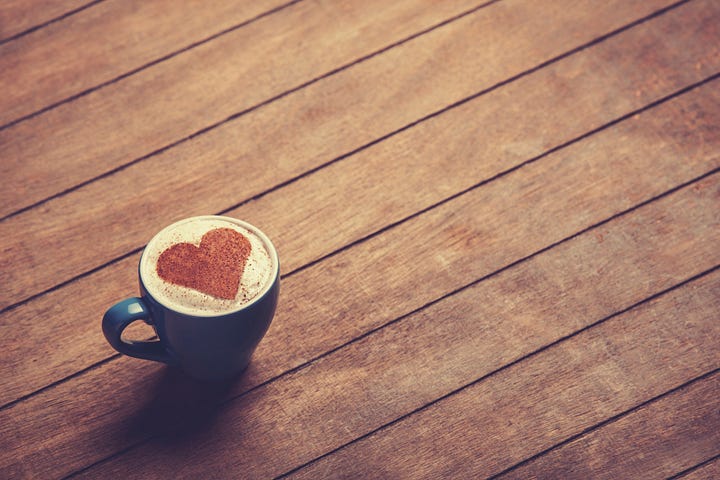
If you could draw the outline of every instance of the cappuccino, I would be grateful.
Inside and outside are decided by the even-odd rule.
[[[195,316],[217,316],[237,311],[260,297],[270,288],[278,269],[278,261],[274,249],[265,235],[243,222],[226,217],[206,216],[187,219],[173,224],[159,232],[147,245],[140,261],[140,277],[149,294],[165,306],[179,312]]]

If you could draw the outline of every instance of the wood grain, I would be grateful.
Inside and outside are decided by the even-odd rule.
[[[298,0],[205,42],[164,29],[175,20],[178,32],[222,28],[233,14],[264,5],[243,0],[210,0],[187,27],[181,23],[200,4],[98,0],[88,7],[0,45],[0,77],[28,73],[8,89],[29,95],[25,105],[118,69],[120,78],[0,128],[0,179],[13,192],[51,195],[5,217],[2,192],[0,202],[0,478],[496,478],[715,478],[720,441],[720,322],[720,49],[720,4],[711,0],[577,1],[484,0],[371,2]],[[261,225],[279,247],[283,266],[282,297],[275,321],[246,372],[234,382],[203,385],[164,365],[121,356],[105,343],[98,324],[103,311],[118,299],[135,294],[139,248],[158,227],[187,214],[221,212]],[[129,338],[148,338],[152,332],[144,322],[133,323]],[[262,104],[240,113],[233,110],[258,98]],[[134,71],[133,62],[149,58],[152,64]],[[20,182],[9,182],[4,171],[19,173]],[[23,64],[8,74],[11,56]]]
[[[717,460],[712,461],[682,476],[676,478],[681,478],[684,480],[715,480],[720,477],[720,459],[715,459]]]
[[[286,279],[283,286],[283,301],[270,331],[259,348],[249,371],[229,392],[217,392],[217,397],[193,399],[193,387],[171,379],[160,365],[122,357],[0,411],[1,468],[41,475],[49,469],[65,474],[129,446],[181,420],[150,421],[170,401],[169,412],[179,411],[190,419],[199,417],[183,409],[199,401],[203,406],[240,393],[414,310],[475,280],[632,205],[675,176],[679,150],[664,136],[669,131],[690,142],[687,131],[663,129],[653,135],[644,115],[623,131],[619,125],[600,136],[535,163],[389,230]],[[577,299],[593,298],[591,305],[575,304],[568,314],[570,330],[598,319],[578,315],[597,304],[606,315],[618,309],[618,297],[632,303],[699,272],[703,265],[720,262],[716,247],[720,221],[712,206],[717,203],[718,174],[640,209],[637,215],[628,215],[617,238],[601,230],[591,240],[585,253],[563,251],[554,261],[589,266],[588,290],[595,292],[599,279],[607,278],[607,289],[597,293],[578,291]],[[576,279],[550,281],[559,286],[561,294],[551,295],[551,313],[559,298],[568,298],[567,287],[576,285]],[[602,250],[604,244],[611,249],[598,263],[577,261]],[[46,438],[43,431],[56,431],[68,421],[76,426],[62,435]],[[188,396],[186,404],[171,406],[178,390]],[[505,306],[509,291],[487,295]],[[657,118],[668,121],[679,116],[659,111]],[[682,157],[681,165],[693,165],[692,157]],[[475,366],[473,361],[448,364]],[[612,266],[617,257],[629,261]],[[642,176],[633,173],[635,168],[647,173]],[[613,272],[611,278],[602,277],[602,272]],[[663,168],[662,157],[672,159]],[[516,287],[536,282],[519,282]]]
[[[642,32],[628,33],[470,102],[264,197],[228,213],[246,219],[266,229],[279,248],[286,273],[470,186],[598,126],[682,85],[659,82],[646,87],[644,69],[636,69],[646,48],[660,38]],[[90,276],[0,315],[0,334],[14,339],[13,348],[0,351],[0,367],[13,373],[0,395],[3,404],[105,358],[112,353],[94,324],[109,305],[136,292],[136,255]],[[158,189],[163,179],[159,175],[154,189],[136,191],[130,185],[153,182],[139,171],[114,184],[107,179],[85,197],[72,196],[51,211],[64,219],[44,226],[48,233],[13,220],[0,229],[6,240],[8,261],[15,262],[2,271],[15,272],[17,281],[52,280],[50,269],[74,265],[77,269],[94,266],[73,261],[96,261],[91,255],[102,256],[117,241],[123,249],[132,247],[131,241],[144,242],[145,227],[129,228],[123,220],[128,211],[145,211],[143,218],[159,225],[176,214],[167,208],[187,208],[174,200],[187,193],[180,187],[170,196]],[[655,194],[717,166],[718,136],[712,126],[720,123],[720,97],[712,83],[657,108],[637,126],[627,125],[616,134],[600,137],[609,143],[600,150],[613,157],[614,144],[625,144],[627,136],[638,136],[636,143],[649,136],[662,145],[638,163],[634,175],[651,166],[656,155],[660,171],[677,172],[652,189]],[[695,60],[692,42],[686,48],[668,59],[657,49],[658,64]],[[45,347],[43,363],[33,362],[37,346],[50,337],[61,337]],[[219,173],[212,173],[207,182],[220,197],[231,192],[221,190]],[[643,184],[632,184],[638,202],[648,190]],[[77,312],[86,312],[81,318],[65,316],[69,302]],[[617,70],[602,67],[606,58],[613,58]],[[24,270],[17,265],[23,259],[35,267]],[[427,145],[428,137],[437,140],[438,150]],[[640,48],[625,54],[628,42]],[[182,165],[193,165],[191,151]],[[427,178],[443,178],[442,182],[425,183]],[[349,199],[341,209],[336,198]],[[678,82],[698,79],[682,75]],[[25,239],[17,233],[26,229],[29,234]],[[686,160],[676,166],[678,153]],[[209,188],[203,198],[214,199]],[[706,52],[703,43],[694,48]],[[86,205],[80,212],[73,205]],[[37,318],[54,319],[37,323]],[[192,203],[202,206],[200,197]]]
[[[7,94],[0,101],[0,125],[5,125],[147,65],[229,29],[250,21],[257,16],[286,4],[288,0],[239,1],[213,0],[202,2],[184,2],[180,4],[166,0],[147,2],[136,0],[106,0],[89,9],[0,48],[0,61],[14,68],[0,71],[0,85]]]
[[[715,374],[651,403],[633,413],[589,433],[498,478],[503,480],[537,478],[592,479],[613,479],[631,476],[637,480],[666,478],[693,466],[718,453],[720,446],[720,407],[717,396],[720,389],[720,374]]]
[[[399,69],[403,57],[428,50],[439,40],[433,37],[426,43],[407,43],[397,57],[387,52],[365,65],[354,68],[286,99],[176,148],[0,224],[0,233],[8,245],[0,258],[9,291],[0,301],[3,307],[36,293],[143,245],[154,232],[173,220],[187,216],[221,211],[266,189],[357,148],[392,129],[426,114],[428,110],[414,108],[416,96],[409,96],[397,111],[400,119],[386,114],[383,104],[401,101],[394,97],[396,87],[368,89],[368,85],[382,85],[382,73],[393,69],[410,79],[417,69]],[[415,185],[435,176],[448,179],[430,185],[427,199],[408,205],[399,191],[393,203],[403,211],[396,219],[425,206],[586,131],[719,70],[720,60],[704,47],[717,33],[705,7],[699,2],[689,10],[670,13],[561,62],[544,74],[522,78],[521,86],[495,91],[490,103],[469,102],[448,124],[436,123],[416,136],[402,135],[392,141],[394,147],[372,182],[381,182],[380,195],[395,192],[386,188],[387,183],[407,184],[406,191],[419,192]],[[312,245],[306,225],[330,214],[326,210],[308,218],[309,208],[292,219],[296,245]],[[473,75],[453,75],[457,81],[445,76],[435,91],[449,101],[459,90],[472,88],[471,82],[460,85]],[[454,45],[462,45],[471,30],[483,24],[459,24],[447,40]],[[143,211],[143,227],[125,228],[126,211]],[[666,72],[661,81],[647,82],[645,66],[649,60],[659,72]],[[681,48],[655,48],[660,40],[670,35]],[[384,204],[375,220],[383,223],[393,206]],[[431,145],[422,136],[432,133],[448,140]],[[542,107],[527,109],[519,100],[543,103]],[[352,226],[358,210],[343,209]],[[559,100],[562,113],[556,116],[547,115]],[[342,241],[358,238],[358,230],[344,233]],[[358,207],[366,208],[374,204],[361,196]],[[428,156],[443,158],[442,164],[423,161]],[[413,150],[412,143],[420,138],[423,150]],[[84,234],[81,249],[75,242],[80,231]],[[646,57],[649,47],[657,50],[651,61]],[[614,68],[606,67],[608,58],[617,58]],[[362,190],[374,196],[369,180]],[[361,100],[347,108],[348,96]],[[259,225],[268,228],[268,220],[260,218]],[[512,116],[506,123],[497,122],[507,114]],[[509,66],[494,62],[500,72]],[[331,237],[348,228],[340,225]],[[577,115],[578,104],[588,110]],[[306,262],[306,257],[291,265],[298,266]],[[81,212],[72,205],[87,205]],[[351,121],[362,128],[351,130]],[[468,155],[483,161],[467,161]],[[287,233],[288,224],[277,230]],[[526,130],[515,128],[518,121]],[[444,145],[454,150],[444,153]],[[458,52],[472,52],[459,47]]]
[[[252,23],[66,104],[0,132],[0,157],[4,159],[0,174],[19,189],[0,193],[0,216],[10,213],[175,142],[279,94],[427,28],[476,4],[478,0],[443,2],[432,9],[419,0],[403,0],[391,3],[375,0],[360,2],[345,0],[336,2],[301,2]],[[126,42],[127,31],[136,29],[141,36],[139,50],[151,52],[149,57],[138,61],[131,58],[117,67],[100,68],[94,64],[99,58],[111,65],[116,57],[103,54],[104,42],[87,50],[96,52],[85,57],[72,48],[57,61],[70,71],[41,70],[36,75],[50,75],[33,81],[35,74],[26,72],[20,67],[25,64],[34,73],[54,47],[43,41],[39,48],[23,49],[18,56],[0,53],[5,68],[0,68],[0,89],[11,93],[2,97],[13,103],[5,108],[11,120],[27,112],[24,106],[30,104],[31,112],[52,100],[43,97],[37,105],[31,99],[48,96],[36,92],[35,83],[41,81],[40,92],[62,90],[57,84],[71,83],[67,94],[87,88],[79,71],[101,72],[88,85],[109,79],[160,55],[142,43],[144,33],[162,40],[166,30],[176,31],[168,44],[177,46],[177,35],[184,36],[185,30],[175,26],[195,23],[180,21],[184,10],[168,6],[169,2],[126,2],[120,0],[106,5],[130,10],[112,21],[110,48],[113,42]],[[89,42],[94,46],[93,38],[107,34],[102,24],[89,16],[77,16],[73,21],[87,23],[98,30],[90,35]],[[197,15],[200,28],[213,29],[213,9],[205,9],[205,2],[196,2],[197,9],[211,16]],[[141,22],[146,17],[145,8],[175,11],[165,26],[159,26],[153,18],[166,15],[157,13]],[[57,25],[70,30],[62,43],[74,42],[82,32],[79,25]],[[248,6],[239,12],[242,20],[263,5],[245,1]],[[12,42],[5,48],[18,50],[24,44]],[[120,50],[132,56],[132,52],[121,46]],[[68,54],[78,61],[64,61]],[[269,6],[279,3],[275,0],[264,4]],[[139,4],[144,7],[134,16]]]
[[[46,23],[93,2],[89,0],[65,0],[61,2],[53,0],[4,0],[0,5],[0,42],[5,41],[28,30],[39,27]]]
[[[515,457],[584,428],[657,395],[718,365],[720,352],[711,348],[720,326],[715,320],[720,273],[660,298],[649,306],[631,311],[511,367],[321,461],[297,477],[306,478],[481,478]],[[471,317],[469,327],[458,317],[423,316],[424,321],[413,325],[395,325],[331,355],[305,369],[259,389],[221,409],[211,428],[185,436],[161,437],[88,470],[80,478],[118,476],[163,478],[170,474],[190,479],[213,467],[218,478],[242,475],[252,478],[271,478],[336,448],[452,391],[451,386],[471,382],[483,375],[488,357],[477,353],[489,348],[496,326],[486,317]],[[676,301],[689,307],[686,329],[678,333],[674,316],[669,310]],[[463,336],[477,330],[484,330],[484,340],[471,344]]]
[[[720,286],[720,274],[716,272],[691,284],[558,344],[366,437],[299,471],[290,478],[485,478],[584,429],[635,406],[718,366],[720,352],[712,348],[712,337],[720,332],[715,311],[720,305],[716,291]],[[141,468],[160,467],[147,449],[122,456],[110,463],[122,467],[114,471],[139,472]],[[679,329],[673,310],[679,303],[687,308],[683,328]],[[638,455],[649,454],[650,446],[637,445]],[[354,405],[350,399],[337,399],[344,405]],[[92,473],[114,472],[110,467]],[[716,386],[715,379],[701,384]],[[240,418],[240,401],[234,412]],[[573,478],[561,475],[548,478]]]
[[[525,144],[524,155],[542,154],[541,148],[568,140],[550,132],[573,132],[572,128],[588,129],[609,119],[604,114],[622,114],[629,100],[619,93],[626,90],[630,99],[641,86],[634,82],[639,72],[628,71],[613,77],[591,73],[587,76],[609,87],[608,94],[594,100],[586,77],[571,76],[576,71],[596,72],[600,70],[591,55],[547,70],[547,74],[527,79],[442,116],[422,128],[418,127],[287,187],[228,213],[260,225],[274,240],[281,253],[284,269],[296,268],[470,185],[522,161],[514,147],[508,151],[508,145]],[[0,396],[4,404],[112,354],[95,325],[104,309],[122,298],[136,294],[136,256],[1,315],[0,328],[3,337],[15,339],[13,346],[0,352],[0,369],[9,380]],[[720,123],[720,99],[712,83],[661,106],[613,134],[603,133],[600,151],[609,156],[616,155],[613,144],[628,144],[626,137],[635,136],[638,143],[649,135],[660,149],[648,152],[649,157],[636,162],[638,183],[631,184],[638,194],[645,193],[642,173],[656,155],[659,171],[680,171],[650,190],[657,194],[681,181],[686,181],[716,166],[717,134],[713,126]],[[497,121],[499,113],[506,109],[508,98],[534,107]],[[96,255],[102,255],[102,240],[84,222],[74,229],[90,242],[100,242]],[[450,131],[456,140],[456,147],[432,155],[434,162],[425,162],[424,152],[432,151],[431,142],[451,146]],[[125,228],[124,216],[112,217],[111,205],[100,204],[96,208],[119,223],[105,227],[120,235],[117,226]],[[35,349],[49,337],[57,338],[44,352],[45,362],[33,362]],[[26,249],[42,256],[49,247],[61,249],[59,244],[47,243],[31,248],[32,241],[25,239]],[[569,77],[578,79],[572,91],[589,92],[587,97],[568,95],[567,83],[555,80]],[[425,178],[445,177],[444,182],[420,188]],[[633,63],[633,58],[615,54],[616,64]],[[339,208],[335,199],[341,196],[349,200],[345,209]],[[465,146],[459,141],[463,126],[472,125],[478,126],[464,130]],[[618,87],[618,77],[632,82],[622,89]],[[541,118],[546,131],[532,131]],[[677,154],[682,151],[686,161],[677,167]],[[580,119],[571,115],[581,106],[584,114]],[[159,210],[138,205],[130,211]],[[635,202],[646,197],[635,195],[628,199]],[[37,322],[38,318],[57,319],[50,322]],[[92,285],[93,295],[82,295]],[[601,166],[595,174],[603,181]],[[407,148],[416,144],[418,154]],[[62,209],[72,211],[72,202]],[[120,205],[131,206],[121,197]],[[157,193],[157,201],[167,200]],[[487,129],[487,136],[476,133]],[[92,219],[90,207],[85,212]],[[625,161],[619,157],[613,164]],[[623,203],[625,209],[633,203]]]

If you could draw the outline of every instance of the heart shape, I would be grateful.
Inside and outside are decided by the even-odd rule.
[[[227,299],[234,299],[238,291],[242,274],[252,249],[251,243],[244,235],[230,228],[217,228],[204,233],[199,246],[189,243],[179,243],[171,246],[162,252],[157,261],[157,273],[164,280],[177,285],[188,287],[218,298]]]

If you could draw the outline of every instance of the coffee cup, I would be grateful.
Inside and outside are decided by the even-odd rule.
[[[129,298],[116,304],[105,313],[102,322],[103,333],[111,346],[121,353],[136,358],[161,362],[178,367],[196,379],[214,381],[226,380],[239,374],[248,366],[251,357],[270,325],[277,305],[279,290],[279,262],[277,252],[268,237],[256,227],[234,218],[210,215],[189,218],[170,225],[154,236],[145,247],[138,266],[140,297]],[[141,319],[154,329],[158,340],[132,342],[121,337],[127,325]]]

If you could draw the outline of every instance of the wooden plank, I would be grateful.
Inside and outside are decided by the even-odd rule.
[[[688,473],[676,478],[681,478],[684,480],[717,480],[720,476],[720,459],[716,459],[695,469]]]
[[[57,108],[1,131],[0,138],[3,177],[21,189],[0,194],[0,212],[3,216],[165,146],[335,69],[427,28],[477,4],[479,0],[444,2],[431,9],[422,0],[400,0],[395,2],[342,0],[334,2],[303,1],[217,38]],[[57,100],[53,91],[60,90],[62,98],[138,67],[175,49],[184,47],[208,32],[218,32],[216,13],[232,22],[242,21],[283,1],[245,2],[246,7],[207,8],[206,2],[193,2],[197,10],[188,16],[198,20],[183,20],[187,12],[169,0],[161,2],[128,2],[117,0],[102,5],[111,10],[91,9],[41,33],[45,37],[62,28],[58,42],[38,38],[39,45],[22,48],[26,43],[36,41],[34,36],[1,46],[0,89],[10,104],[0,109],[3,124]],[[136,48],[117,46],[130,57],[113,68],[115,54],[107,55],[105,44],[106,28],[111,31],[109,49],[120,43],[136,44]],[[88,45],[77,50],[78,37],[85,38],[84,29],[91,28]],[[46,63],[46,58],[59,58],[48,70],[36,68]],[[141,36],[136,40],[128,39],[127,29]],[[238,15],[226,15],[227,8],[237,10]],[[135,51],[149,53],[139,61]],[[167,18],[167,22],[157,23],[156,18]],[[77,53],[87,49],[88,56]]]
[[[511,459],[569,435],[655,396],[718,365],[720,352],[712,347],[720,330],[715,314],[719,306],[720,271],[643,307],[633,310],[517,364],[390,427],[325,458],[296,476],[302,478],[483,478]],[[438,317],[428,314],[416,323],[395,325],[337,352],[294,374],[272,383],[237,400],[221,410],[213,423],[200,431],[157,438],[84,472],[79,478],[133,477],[149,471],[159,478],[172,474],[180,478],[193,478],[210,468],[223,478],[241,474],[251,478],[272,478],[372,431],[483,375],[489,355],[478,353],[491,347],[498,325],[484,317]],[[687,329],[677,332],[676,302],[682,303]],[[553,315],[531,322],[539,330]],[[517,325],[511,322],[502,326],[510,330]]]
[[[0,42],[5,41],[26,31],[40,27],[44,24],[95,2],[91,0],[68,0],[60,2],[53,0],[4,0],[0,5]]]
[[[333,10],[347,8],[334,2],[332,9],[317,9],[301,3],[131,77],[32,119],[0,132],[0,143],[3,147],[3,176],[23,189],[12,194],[0,192],[0,214],[5,215],[171,144],[249,107],[400,39],[427,25],[413,19],[438,14],[441,10],[417,5],[424,14],[399,21],[395,15],[388,15],[378,2],[350,2],[353,10],[366,8],[374,14],[334,14]],[[458,71],[468,71],[467,79],[453,82],[471,86],[469,94],[547,58],[543,54],[556,55],[576,45],[574,41],[587,41],[667,3],[659,0],[630,2],[617,0],[600,5],[589,0],[562,3],[553,8],[560,29],[547,29],[548,8],[526,1],[517,5],[512,2],[492,6],[493,13],[477,16],[469,36],[457,38],[452,46],[437,41],[427,50],[418,50],[409,67],[416,67],[407,78],[417,88],[408,90],[402,78],[387,87],[396,95],[428,97],[420,105],[432,104],[428,111],[433,111],[461,98],[463,89],[451,88],[449,100],[435,94],[434,88],[440,85],[416,80],[434,69],[438,58],[456,49],[473,58],[473,62],[444,70],[442,77],[456,79]],[[352,26],[336,20],[338,15],[345,15],[361,23]],[[348,33],[363,31],[362,42]],[[529,56],[533,63],[516,70],[517,61],[523,66]],[[538,35],[548,37],[540,43],[531,43]],[[496,71],[488,67],[488,62],[503,66]],[[389,117],[397,122],[403,113],[394,113]],[[417,118],[411,117],[395,127],[399,127]],[[328,28],[328,24],[341,29],[339,33]],[[387,116],[387,104],[382,104],[382,113]],[[238,58],[228,56],[228,51],[237,52]],[[393,12],[405,18],[401,8]],[[397,32],[397,25],[403,25],[403,32]],[[250,43],[254,49],[241,48]],[[441,28],[440,39],[447,31]]]
[[[279,247],[285,271],[292,270],[460,190],[542,152],[544,148],[570,140],[564,135],[578,135],[638,106],[635,93],[644,86],[642,70],[615,71],[602,67],[605,57],[616,58],[616,65],[642,65],[633,54],[622,55],[628,42],[639,46],[637,54],[643,56],[646,43],[629,34],[587,51],[587,55],[574,57],[441,116],[424,127],[419,126],[270,195],[230,212],[234,216],[247,219],[266,229]],[[13,348],[0,351],[1,369],[14,372],[0,394],[1,405],[107,357],[112,353],[97,329],[90,329],[84,320],[63,315],[70,297],[76,311],[92,312],[95,319],[113,302],[136,292],[135,268],[136,256],[1,315],[0,335],[16,339]],[[649,192],[642,182],[627,186],[633,191],[618,208],[627,208],[651,192],[657,194],[679,182],[687,181],[717,165],[713,157],[718,141],[710,126],[720,122],[720,97],[711,84],[659,108],[659,113],[643,120],[637,128],[626,126],[600,149],[612,157],[612,142],[634,146],[624,139],[646,129],[659,137],[673,131],[671,139],[658,140],[660,150],[651,152],[645,160],[631,162],[640,173],[656,155],[660,170],[674,171]],[[128,187],[143,177],[134,176],[112,188],[94,190],[93,196],[68,201],[55,211],[67,221],[76,204],[87,205],[83,213],[98,222],[93,229],[90,224],[59,225],[46,225],[47,235],[27,224],[10,223],[15,228],[0,229],[9,247],[14,237],[18,248],[9,248],[13,258],[31,262],[49,252],[71,264],[74,256],[89,251],[98,256],[122,235],[138,237],[144,229],[124,227],[125,209],[147,212],[142,218],[164,211],[162,191],[140,193]],[[413,144],[427,150],[426,138],[438,139],[437,145],[451,146],[450,137],[460,138],[454,148],[430,153],[434,161],[427,163],[425,153],[414,153]],[[62,338],[47,347],[43,363],[32,362],[37,345],[56,335]],[[685,111],[696,108],[707,118],[695,131],[686,127],[696,115]],[[691,45],[677,54],[693,61]],[[348,199],[345,209],[339,209],[335,200],[341,195]],[[107,202],[107,190],[113,191],[119,207]],[[509,106],[522,104],[528,107],[508,115]],[[77,246],[70,245],[80,235],[90,243]],[[420,188],[428,177],[444,179]],[[39,278],[45,270],[37,267],[29,277]],[[658,50],[658,62],[672,64],[673,58],[663,58]],[[27,231],[29,238],[21,240],[15,231]],[[686,161],[676,166],[677,155],[686,156]],[[670,92],[650,90],[648,94],[661,95]],[[609,88],[605,91],[594,88],[598,83]],[[36,322],[37,318],[54,319],[47,322]],[[702,43],[695,48],[707,51]],[[548,112],[556,112],[547,121]],[[582,111],[580,118],[572,112]]]
[[[0,300],[0,306],[7,306],[142,245],[151,234],[172,220],[194,214],[217,212],[360,146],[354,141],[369,142],[387,130],[371,131],[379,126],[394,128],[385,122],[385,104],[397,103],[404,120],[417,119],[424,111],[413,107],[416,95],[399,104],[392,86],[378,99],[372,96],[381,91],[382,78],[391,70],[410,79],[416,69],[399,67],[410,53],[431,51],[438,39],[428,34],[428,43],[410,43],[284,99],[192,141],[0,224],[0,234],[7,244],[0,260],[8,291]],[[326,208],[315,217],[308,217],[309,209],[298,213],[276,231],[305,250],[314,244],[324,248],[306,222],[319,222],[332,214],[332,238],[347,242],[369,233],[357,216],[361,210],[375,216],[374,221],[382,227],[393,210],[398,219],[514,165],[673,91],[718,71],[720,60],[704,47],[716,36],[712,21],[719,15],[708,10],[710,4],[699,2],[670,13],[554,65],[547,73],[538,72],[494,93],[488,104],[483,97],[460,108],[449,124],[433,122],[426,130],[410,129],[392,141],[393,148],[372,183],[364,184],[356,208],[333,213]],[[655,48],[658,71],[667,72],[667,82],[647,82],[644,49]],[[445,41],[460,46],[477,25],[469,21],[469,26],[460,22]],[[316,257],[317,250],[298,257],[284,254],[283,238],[279,238],[284,267],[294,268]],[[126,211],[143,211],[143,227],[124,228]],[[682,48],[656,48],[659,40],[671,35]],[[443,137],[454,152],[443,152],[444,143],[428,144],[427,133]],[[455,95],[457,83],[447,79],[447,89],[438,86],[437,91]],[[405,191],[427,195],[412,204],[401,194]],[[446,179],[419,189],[414,186],[433,176]],[[392,202],[366,201],[390,193],[398,194]],[[352,96],[362,101],[349,106],[347,88],[353,85]],[[543,105],[523,111],[519,99],[528,100],[523,109],[539,101]],[[419,156],[412,145],[419,140],[426,152]],[[562,107],[562,114],[548,118],[548,110]],[[272,229],[267,216],[256,223],[262,227]],[[608,56],[619,57],[614,67],[607,67]],[[557,31],[544,23],[541,31]],[[238,159],[233,148],[245,150]],[[430,155],[443,161],[425,162]],[[362,132],[362,138],[353,137],[351,131]],[[336,216],[348,214],[344,224]],[[309,197],[322,195],[323,188]],[[643,45],[629,50],[627,45]],[[579,116],[579,105],[586,109]],[[352,121],[359,128],[349,129]]]
[[[0,125],[5,125],[131,72],[187,49],[197,44],[291,3],[289,0],[237,1],[217,0],[178,3],[165,0],[146,2],[135,0],[105,0],[93,8],[0,49],[0,60],[14,67],[0,72],[0,87],[12,89],[0,101]]]
[[[720,352],[712,347],[712,337],[720,334],[720,325],[715,320],[720,301],[717,292],[720,287],[720,275],[717,271],[711,275],[587,331],[439,401],[316,462],[290,476],[295,479],[344,478],[486,478],[530,455],[719,366]],[[133,472],[164,467],[147,444],[143,449],[123,455],[90,473]],[[619,477],[606,476],[578,477],[559,471],[555,475],[523,478],[636,478],[633,472],[624,471]],[[247,400],[240,400],[229,417],[240,417],[239,408],[260,401],[251,394]],[[717,375],[699,385],[717,391]],[[685,329],[678,329],[676,317],[680,312],[687,323]],[[225,439],[221,437],[206,444],[211,449]],[[708,440],[695,442],[708,449]],[[347,406],[353,404],[351,399],[342,399]],[[232,454],[243,454],[234,446]],[[232,430],[217,428],[215,433]],[[175,465],[182,473],[183,463]],[[419,348],[414,355],[425,355]],[[402,387],[393,390],[402,395]],[[204,449],[196,454],[208,454]]]
[[[593,431],[514,470],[498,477],[503,480],[537,478],[587,479],[616,478],[650,479],[667,478],[699,463],[709,456],[717,454],[720,444],[720,410],[717,395],[720,390],[720,374],[716,374],[696,382],[618,420]]]
[[[690,132],[707,132],[702,123],[689,124],[683,114],[688,106],[679,104],[627,122],[445,204],[351,248],[286,279],[276,320],[259,348],[249,370],[229,392],[206,392],[210,398],[194,398],[193,388],[176,379],[159,365],[121,357],[0,411],[0,469],[29,471],[41,477],[49,467],[63,475],[158,433],[184,417],[196,418],[181,407],[167,407],[168,412],[180,411],[179,418],[161,416],[163,406],[180,392],[190,405],[197,401],[205,405],[243,392],[473,281],[622,210],[682,179],[685,165],[717,163],[715,150],[706,151],[707,158],[692,159],[690,145],[697,144]],[[479,298],[488,299],[478,303],[476,291],[462,298],[481,308],[496,299],[499,312],[465,315],[461,318],[494,318],[506,311],[510,322],[522,317],[530,330],[524,334],[497,321],[512,342],[538,347],[557,338],[699,272],[709,264],[720,263],[717,247],[720,222],[716,208],[719,173],[618,220],[620,231],[613,234],[609,224],[595,230],[581,251],[566,250],[538,265],[530,281],[527,272]],[[480,338],[472,342],[465,331],[460,340],[468,342],[465,352],[488,352],[491,356],[481,362],[457,361],[454,366],[492,365],[492,358],[511,362],[513,349],[491,335],[493,348],[476,348],[473,344],[489,337],[479,329]],[[537,325],[535,311],[519,301],[528,287],[552,304],[542,304],[551,318],[558,318],[557,331],[548,324]],[[574,272],[573,265],[580,269],[576,276],[544,279],[547,271]],[[508,291],[518,300],[518,310],[509,310]],[[47,438],[45,431],[60,431],[64,434]],[[431,378],[452,379],[452,374],[438,376],[434,370]],[[688,96],[689,105],[705,104]],[[599,281],[606,285],[602,292],[595,291]],[[70,431],[60,428],[69,422],[75,426]],[[469,306],[457,306],[457,312],[468,311]],[[93,348],[93,341],[84,341],[85,348]],[[571,302],[563,315],[561,304]],[[497,354],[507,349],[509,357]]]

